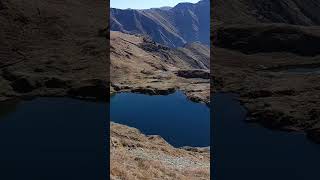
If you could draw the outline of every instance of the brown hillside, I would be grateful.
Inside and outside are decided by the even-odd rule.
[[[187,45],[183,48],[173,49],[166,47],[149,40],[143,36],[137,35],[130,35],[119,32],[111,32],[111,82],[112,84],[111,91],[129,91],[153,94],[168,94],[175,90],[182,90],[192,99],[196,101],[209,102],[209,48],[203,45],[195,43]]]

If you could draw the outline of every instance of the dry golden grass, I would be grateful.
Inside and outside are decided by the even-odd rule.
[[[119,124],[111,123],[111,133],[110,152],[111,150],[110,173],[111,179],[116,180],[151,180],[149,179],[160,180],[194,180],[209,179],[210,175],[210,154],[209,150],[203,150],[198,152],[181,149],[173,147],[158,136],[146,136],[142,134],[136,129]]]
[[[183,90],[189,98],[192,98],[198,101],[209,102],[210,86],[209,79],[193,78],[187,78],[179,77],[176,73],[180,70],[191,70],[201,68],[199,67],[195,67],[195,64],[206,64],[208,67],[209,56],[209,49],[200,45],[191,45],[185,48],[173,49],[164,49],[153,47],[156,50],[152,51],[145,50],[141,45],[145,43],[142,36],[134,35],[130,35],[119,32],[112,31],[110,39],[111,48],[110,49],[110,61],[111,59],[110,70],[111,92],[127,91],[136,90],[147,92],[158,91],[166,91],[169,89]],[[199,52],[200,55],[196,56],[191,52]],[[201,69],[204,71],[208,71],[208,69]]]

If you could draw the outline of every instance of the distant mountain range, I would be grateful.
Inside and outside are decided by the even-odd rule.
[[[150,36],[154,41],[170,47],[180,47],[187,43],[198,42],[209,45],[210,41],[210,0],[202,0],[195,4],[191,3],[181,3],[171,8],[155,8],[144,10],[138,10],[128,9],[124,10],[111,8],[110,15],[110,29],[114,31],[119,31],[130,34],[142,34]]]

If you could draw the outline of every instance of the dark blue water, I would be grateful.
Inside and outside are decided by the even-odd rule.
[[[319,167],[320,157],[320,145],[311,142],[305,138],[304,134],[298,133],[292,133],[269,130],[254,124],[250,124],[243,122],[246,115],[245,109],[229,94],[216,94],[212,100],[213,104],[214,135],[213,142],[215,164],[213,173],[217,180],[230,180],[234,179],[253,180],[282,180],[286,179],[295,180],[313,180],[320,179]]]
[[[24,179],[29,180],[68,180],[75,179],[79,180],[98,179],[103,179],[104,173],[104,138],[103,134],[104,122],[108,119],[106,103],[87,102],[78,100],[63,98],[39,98],[35,100],[11,103],[0,103],[0,179],[7,180],[20,180]]]
[[[148,135],[159,135],[169,142],[171,144],[176,147],[187,146],[195,146],[199,147],[210,146],[210,110],[205,104],[195,103],[188,100],[185,95],[180,92],[178,92],[165,96],[152,96],[140,94],[124,93],[117,94],[111,98],[110,115],[111,113],[111,121],[137,128],[144,133]]]

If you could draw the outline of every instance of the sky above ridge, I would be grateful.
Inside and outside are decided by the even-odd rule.
[[[196,3],[200,1],[198,0],[110,0],[110,4],[111,8],[125,9],[129,8],[134,9],[142,9],[157,8],[167,6],[173,7],[179,3],[184,2]]]

